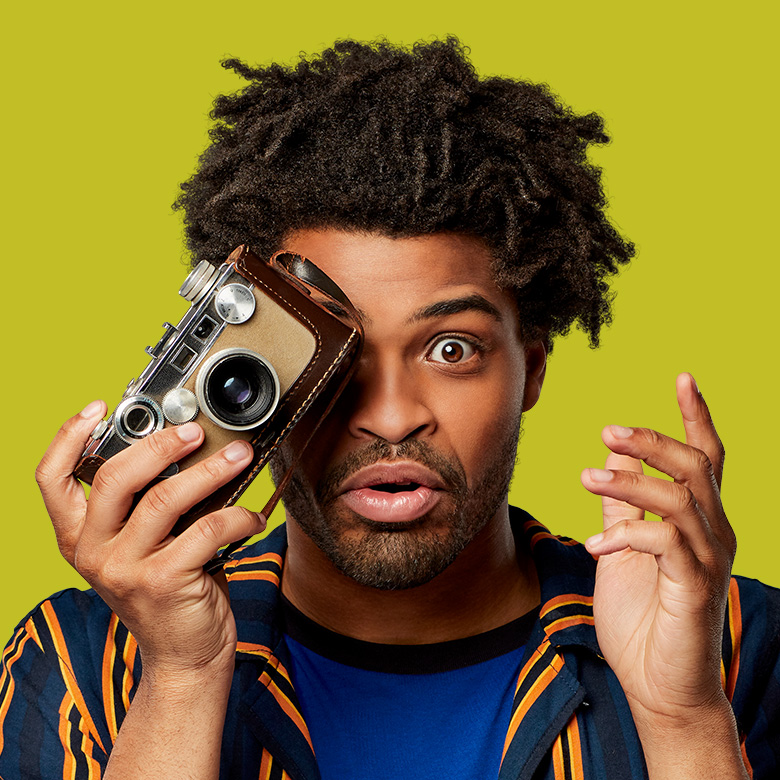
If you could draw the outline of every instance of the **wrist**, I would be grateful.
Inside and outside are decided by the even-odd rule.
[[[725,780],[747,780],[748,776],[744,767],[735,718],[730,703],[721,690],[719,695],[706,705],[666,713],[652,712],[643,708],[631,707],[636,727],[644,752],[650,780],[710,780],[713,776]]]
[[[186,699],[205,698],[212,701],[219,690],[229,692],[235,666],[235,652],[228,657],[215,659],[209,663],[189,666],[180,664],[157,661],[143,662],[141,684],[146,688],[147,692],[177,699]]]

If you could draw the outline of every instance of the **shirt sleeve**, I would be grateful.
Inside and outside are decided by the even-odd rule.
[[[4,780],[96,780],[102,777],[114,739],[131,699],[135,681],[133,670],[136,648],[132,638],[94,592],[64,591],[39,605],[19,626],[3,652],[0,676],[0,777]]]

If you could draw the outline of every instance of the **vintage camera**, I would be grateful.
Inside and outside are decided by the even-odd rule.
[[[362,330],[353,306],[334,282],[306,258],[283,250],[264,263],[246,246],[240,246],[220,268],[202,261],[187,277],[179,292],[192,305],[178,324],[164,323],[165,333],[156,345],[145,349],[152,358],[137,380],[133,378],[114,412],[96,427],[74,475],[90,484],[99,466],[116,453],[162,428],[195,420],[204,428],[205,440],[200,448],[159,475],[163,480],[213,453],[233,439],[244,438],[252,444],[255,458],[246,470],[180,519],[173,531],[177,534],[202,515],[235,502],[296,425],[296,442],[307,441],[348,380],[362,344]]]

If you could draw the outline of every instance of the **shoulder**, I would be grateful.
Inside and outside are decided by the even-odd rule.
[[[79,740],[94,746],[94,758],[104,754],[106,745],[110,744],[111,732],[106,716],[116,699],[128,698],[134,682],[133,669],[136,653],[135,642],[108,607],[93,590],[68,589],[55,594],[41,603],[20,622],[4,653],[2,679],[9,681],[0,690],[0,723],[5,739],[3,776],[18,776],[8,767],[34,765],[43,760],[48,766],[58,748],[42,759],[41,734],[73,734],[74,744],[62,745],[62,749],[75,756],[81,748],[74,743]]]
[[[757,679],[765,678],[777,664],[780,656],[780,589],[765,585],[757,580],[735,575],[730,582],[725,623],[723,650],[725,671],[732,685],[737,685],[737,677],[743,684],[746,678]]]
[[[731,578],[725,620],[722,653],[722,677],[724,689],[731,702],[747,755],[751,763],[754,777],[775,777],[780,756],[780,590],[749,578],[736,576]]]
[[[109,626],[115,617],[110,609],[94,590],[80,590],[73,588],[56,593],[36,606],[18,625],[15,635],[21,631],[29,635],[43,651],[60,657],[69,656],[72,651],[92,647],[97,637],[104,639]]]

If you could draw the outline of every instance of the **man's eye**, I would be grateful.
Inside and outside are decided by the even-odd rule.
[[[462,339],[450,338],[446,338],[436,343],[432,349],[430,355],[430,359],[436,362],[441,362],[453,364],[468,361],[476,352],[476,348],[470,343]]]

